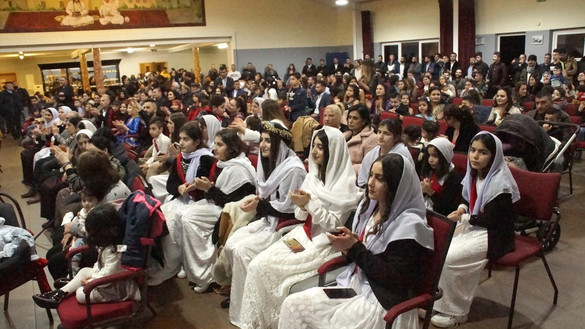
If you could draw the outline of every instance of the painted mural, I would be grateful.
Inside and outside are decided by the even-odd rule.
[[[187,26],[200,26],[205,25],[205,19],[204,0],[0,0],[0,33],[27,32],[70,31],[137,28],[149,28]]]

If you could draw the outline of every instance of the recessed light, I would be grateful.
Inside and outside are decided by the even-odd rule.
[[[224,49],[228,48],[228,44],[226,43],[221,43],[217,45],[218,49]]]
[[[19,57],[21,60],[24,59],[24,55],[22,54],[20,54]]]
[[[149,47],[153,48],[153,47],[157,46],[154,44],[150,44]]]
[[[17,52],[21,55],[23,54],[23,51],[21,51]]]
[[[338,6],[344,6],[348,4],[348,0],[336,0],[335,3]]]

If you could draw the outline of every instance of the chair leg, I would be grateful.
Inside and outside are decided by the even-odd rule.
[[[4,312],[7,312],[8,311],[9,299],[9,292],[7,292],[4,297]]]
[[[573,188],[572,175],[572,168],[570,168],[569,171],[570,188],[570,193],[572,196],[573,192]]]
[[[52,309],[46,308],[47,315],[49,319],[49,324],[52,325],[53,325],[54,321],[51,310]]]
[[[517,294],[518,283],[519,279],[520,267],[518,264],[516,267],[514,284],[513,288],[512,297],[509,314],[508,324],[507,329],[511,329],[512,325],[515,307],[515,303]]]
[[[430,304],[426,309],[426,313],[422,329],[427,329],[429,328],[430,320],[431,319],[434,306],[434,301],[430,303]]]
[[[551,271],[548,264],[546,260],[543,252],[541,250],[540,257],[542,260],[554,290],[554,294],[553,303],[555,305],[557,305],[558,295],[558,289],[555,281]]]

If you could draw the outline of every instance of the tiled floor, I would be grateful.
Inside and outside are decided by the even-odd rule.
[[[558,306],[552,307],[552,289],[540,260],[534,259],[522,268],[513,328],[585,328],[585,287],[581,276],[585,269],[585,226],[582,222],[585,211],[585,161],[581,162],[577,161],[574,174],[575,188],[574,194],[562,200],[561,211],[563,217],[561,221],[562,231],[561,241],[553,251],[546,255],[560,290]],[[151,290],[151,301],[159,315],[145,324],[145,328],[190,328],[209,329],[234,328],[228,321],[228,312],[218,306],[224,297],[211,293],[199,295],[190,290],[185,280],[175,279]],[[464,328],[506,328],[514,271],[510,269],[497,269],[491,279],[484,281],[479,288],[471,310],[469,322],[459,327]],[[9,328],[50,328],[45,310],[35,306],[30,296],[38,291],[38,286],[31,282],[20,287],[12,292],[8,312],[0,316],[0,329]],[[20,182],[22,178],[19,153],[20,149],[10,137],[3,141],[0,153],[0,163],[3,167],[4,173],[0,175],[1,190],[18,198],[26,189]],[[21,203],[30,230],[38,233],[43,220],[39,218],[39,204],[27,205],[23,199]],[[39,254],[44,255],[50,246],[46,233],[37,240],[37,247]],[[564,175],[561,189],[561,194],[568,194],[568,175]]]

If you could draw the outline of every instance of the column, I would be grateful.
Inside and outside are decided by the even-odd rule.
[[[98,48],[93,48],[92,50],[93,54],[93,58],[94,78],[97,92],[101,94],[106,91],[105,90],[104,81],[102,68],[101,59],[100,49]]]
[[[82,87],[84,91],[86,91],[90,90],[89,76],[86,57],[85,53],[81,53],[79,56],[80,66],[80,72],[82,80]]]
[[[201,83],[201,70],[200,65],[199,48],[193,48],[194,68],[195,81],[198,83]]]

